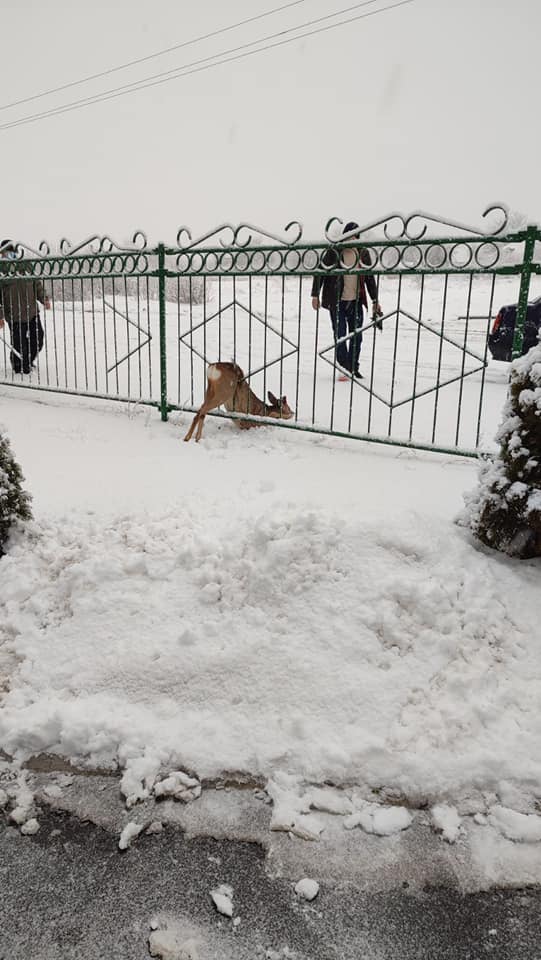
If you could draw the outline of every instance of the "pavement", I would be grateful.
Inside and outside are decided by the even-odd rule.
[[[54,960],[62,958],[137,960],[149,957],[149,940],[155,927],[152,945],[165,960],[351,960],[482,960],[539,960],[541,956],[541,890],[501,890],[465,895],[453,887],[411,888],[405,883],[395,890],[369,891],[350,881],[323,883],[316,899],[310,903],[299,899],[289,878],[269,875],[264,851],[255,843],[186,837],[178,827],[168,826],[160,834],[146,835],[124,853],[119,852],[116,839],[105,830],[66,814],[48,812],[41,820],[41,830],[33,837],[23,837],[17,828],[4,826],[0,833],[0,864],[1,960]],[[233,887],[233,920],[219,915],[209,892],[226,881]]]

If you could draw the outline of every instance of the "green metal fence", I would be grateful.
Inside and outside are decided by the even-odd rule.
[[[281,238],[246,224],[235,228],[225,225],[196,240],[182,227],[173,245],[150,246],[142,233],[127,247],[97,236],[74,248],[64,241],[55,255],[45,243],[37,251],[17,243],[15,259],[0,258],[0,289],[7,321],[0,331],[0,384],[153,405],[165,420],[171,410],[196,411],[204,398],[208,362],[235,360],[242,368],[254,392],[263,398],[269,389],[286,398],[296,413],[291,421],[273,421],[275,426],[475,456],[491,444],[505,396],[508,366],[491,360],[486,339],[501,305],[518,303],[512,356],[521,354],[529,300],[541,294],[541,233],[534,227],[510,233],[504,208],[492,206],[485,214],[499,222],[486,232],[419,213],[406,218],[395,214],[345,233],[341,220],[328,221],[322,242],[304,243],[300,224],[290,223]],[[330,316],[339,313],[343,279],[371,292],[381,305],[382,318],[356,306],[353,321],[335,333]],[[48,296],[51,306],[38,305],[44,332],[43,348],[29,368],[36,300]],[[346,376],[337,361],[360,345],[360,377]],[[314,277],[316,293],[323,282],[336,289],[337,302],[312,302]]]

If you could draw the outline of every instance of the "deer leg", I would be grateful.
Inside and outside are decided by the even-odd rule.
[[[198,412],[190,429],[188,439],[197,425],[195,439],[197,443],[201,438],[205,418],[207,414],[218,406],[214,397],[214,396],[204,402]]]
[[[199,419],[197,427],[196,438],[195,438],[197,443],[201,439],[204,422],[207,411],[206,409],[204,412],[200,411],[199,414]]]
[[[189,441],[192,436],[196,426],[197,425],[201,414],[201,410],[195,414],[192,422],[190,427],[185,437],[184,436],[184,441]]]

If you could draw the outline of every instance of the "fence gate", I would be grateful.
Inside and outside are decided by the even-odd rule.
[[[513,351],[520,356],[528,299],[541,293],[540,233],[536,228],[510,233],[504,208],[492,206],[485,214],[499,222],[487,233],[419,213],[406,218],[397,214],[345,233],[342,221],[329,220],[322,243],[304,243],[300,226],[291,222],[280,238],[246,224],[235,228],[225,225],[195,241],[181,228],[174,245],[151,248],[139,233],[130,247],[120,248],[108,238],[93,238],[73,250],[65,241],[54,257],[45,245],[38,253],[20,244],[17,259],[0,259],[0,293],[10,287],[28,299],[28,279],[43,282],[52,306],[44,312],[45,344],[30,375],[13,372],[10,322],[0,332],[0,383],[149,404],[159,407],[164,419],[170,410],[196,411],[205,392],[207,363],[234,359],[242,368],[257,396],[286,395],[296,417],[275,426],[472,455],[491,446],[507,390],[508,364],[491,360],[486,341],[494,317],[503,304],[519,304]],[[342,287],[365,286],[382,306],[381,329],[369,310],[358,311],[337,342],[328,310],[311,302],[314,279],[316,292],[323,282],[337,300],[323,303],[338,309]],[[360,341],[360,379],[343,377],[336,358]]]

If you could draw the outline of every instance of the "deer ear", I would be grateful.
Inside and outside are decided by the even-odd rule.
[[[268,397],[269,401],[272,406],[276,406],[280,405],[278,400],[271,391],[268,391]]]

